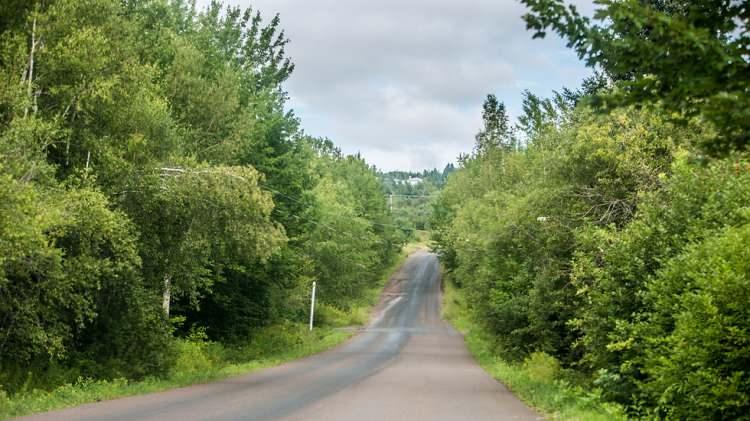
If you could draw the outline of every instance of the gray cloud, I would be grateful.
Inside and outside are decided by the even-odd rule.
[[[444,166],[462,152],[470,151],[481,120],[481,104],[486,93],[494,93],[507,104],[513,116],[519,113],[522,90],[529,89],[540,95],[547,95],[563,86],[576,87],[588,72],[559,38],[532,40],[521,18],[526,9],[514,0],[379,0],[255,0],[233,0],[231,4],[251,5],[267,17],[278,12],[291,43],[287,51],[296,64],[296,71],[286,86],[292,98],[290,105],[302,119],[304,129],[312,135],[329,137],[347,153],[361,152],[369,161],[384,169],[418,169]],[[591,12],[593,2],[581,0],[576,2],[586,14]]]

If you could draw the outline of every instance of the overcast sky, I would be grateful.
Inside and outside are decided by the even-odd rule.
[[[525,8],[515,0],[231,0],[231,4],[255,7],[267,18],[280,12],[282,25],[291,41],[287,52],[297,66],[286,87],[291,97],[290,106],[302,120],[302,126],[308,134],[330,138],[346,153],[361,152],[368,161],[383,169],[419,170],[436,167],[441,169],[463,152],[470,152],[481,121],[481,106],[485,95],[493,93],[506,103],[513,119],[520,113],[522,91],[528,89],[543,97],[564,86],[574,88],[590,73],[560,39],[551,35],[543,40],[532,40],[521,18]],[[591,1],[577,0],[576,4],[587,14],[592,8]],[[198,5],[206,4],[208,0],[199,0]]]

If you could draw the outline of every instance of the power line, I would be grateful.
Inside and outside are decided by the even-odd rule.
[[[350,239],[357,240],[354,235],[347,232],[341,231],[321,221],[314,220],[314,219],[292,214],[295,219],[307,221],[315,225],[323,227],[334,233],[348,236]],[[295,198],[262,183],[259,179],[256,183],[258,187],[269,192],[283,197],[296,203],[306,206],[309,204]],[[363,219],[373,225],[384,227],[389,227],[407,231],[415,230],[417,228],[405,227],[392,224],[379,223],[365,218],[344,215],[330,214],[326,215],[337,217],[341,217],[353,219],[358,218]],[[202,173],[208,171],[198,171],[188,170],[181,168],[160,168],[163,172],[180,174],[191,173]],[[243,177],[230,174],[221,174],[248,182],[250,181]]]
[[[420,198],[435,197],[440,196],[437,194],[424,195],[416,194],[385,194],[385,196],[394,197]]]
[[[263,189],[270,192],[286,198],[299,204],[306,205],[307,204],[286,194],[258,182],[258,186]],[[331,230],[340,234],[344,233],[337,230],[322,222],[313,220],[309,218],[302,217],[298,215],[291,215],[298,219],[305,220],[317,225],[323,226]],[[416,228],[404,227],[392,224],[379,223],[374,221],[367,220],[370,224],[385,227],[390,227],[402,230],[413,230]],[[359,217],[352,217],[345,215],[329,214],[329,216],[354,219]]]

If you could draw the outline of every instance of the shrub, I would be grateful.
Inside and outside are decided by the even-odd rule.
[[[644,364],[648,379],[642,383],[642,391],[655,403],[657,415],[677,419],[750,419],[750,305],[750,223],[741,227],[727,229],[720,235],[690,247],[686,252],[671,260],[657,278],[648,285],[646,296],[653,310],[638,328],[647,346]]]
[[[560,364],[555,358],[543,352],[534,352],[525,359],[522,366],[533,380],[541,382],[552,382],[556,377],[560,369]]]
[[[200,339],[176,339],[176,358],[171,373],[173,377],[186,376],[191,376],[201,373],[206,373],[213,369],[215,364],[214,360],[209,352],[211,343]]]

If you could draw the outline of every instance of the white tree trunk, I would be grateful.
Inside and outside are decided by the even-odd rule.
[[[32,24],[31,45],[30,52],[29,54],[28,69],[26,73],[27,93],[29,103],[26,107],[24,113],[24,118],[28,116],[29,109],[31,106],[31,104],[35,102],[35,99],[32,91],[33,87],[33,80],[34,66],[35,52],[37,44],[36,34],[37,20],[36,13]]]
[[[164,278],[163,300],[162,304],[164,312],[168,319],[170,314],[171,292],[171,275],[167,274]]]

